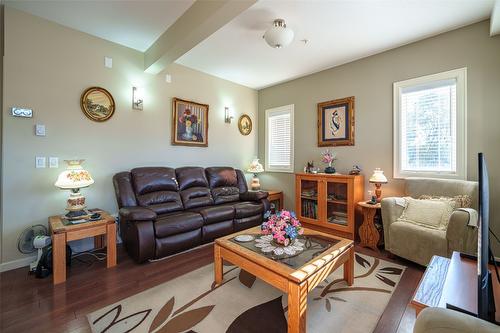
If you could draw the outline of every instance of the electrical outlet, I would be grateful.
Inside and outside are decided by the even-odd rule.
[[[36,163],[35,167],[38,168],[46,168],[46,157],[38,157],[37,155],[36,159]]]
[[[36,124],[35,127],[35,135],[38,136],[46,136],[46,129],[45,125],[41,124]]]
[[[49,157],[49,168],[58,168],[58,157]]]

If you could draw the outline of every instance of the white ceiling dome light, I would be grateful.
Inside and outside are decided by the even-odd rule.
[[[263,37],[269,46],[276,48],[280,48],[285,47],[292,42],[294,37],[294,33],[291,29],[286,27],[285,20],[281,19],[277,19],[273,21],[273,26],[266,31]]]

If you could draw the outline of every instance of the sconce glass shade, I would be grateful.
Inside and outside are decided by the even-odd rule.
[[[373,175],[370,177],[369,182],[372,183],[377,183],[384,184],[388,182],[383,172],[380,168],[376,168],[374,171]]]
[[[226,124],[227,123],[231,123],[232,119],[234,118],[232,114],[232,111],[229,109],[231,108],[225,107],[225,111],[224,116]]]
[[[247,172],[256,174],[264,172],[264,169],[261,163],[259,163],[259,159],[255,157],[247,170]]]
[[[83,169],[81,165],[85,160],[64,160],[68,165],[66,170],[61,173],[58,177],[56,183],[55,181],[55,186],[61,189],[74,189],[83,188],[92,185],[94,181],[89,172]]]
[[[141,88],[137,87],[133,87],[133,101],[132,108],[138,110],[143,110],[143,93]]]

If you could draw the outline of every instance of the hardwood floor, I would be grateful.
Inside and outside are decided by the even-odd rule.
[[[85,263],[74,260],[72,266],[68,271],[67,282],[53,287],[51,278],[37,279],[32,275],[28,275],[26,268],[0,273],[0,332],[90,332],[87,322],[86,314],[179,276],[213,261],[213,245],[208,245],[203,247],[156,262],[140,265],[135,264],[122,247],[118,246],[118,266],[106,270],[106,261],[97,262],[89,257],[81,258],[91,263]],[[379,333],[404,333],[412,331],[415,315],[407,305],[423,273],[423,267],[401,259],[389,259],[384,250],[380,253],[356,246],[355,251],[404,265],[408,267],[391,299],[374,332]]]

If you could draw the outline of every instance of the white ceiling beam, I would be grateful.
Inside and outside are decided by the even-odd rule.
[[[144,60],[144,68],[147,73],[158,74],[168,65],[176,60],[229,22],[234,18],[254,4],[258,0],[241,0],[237,1],[225,0],[210,1],[198,0],[161,35],[145,53]]]
[[[490,22],[490,36],[494,36],[498,34],[500,34],[500,0],[496,0],[494,7],[492,11]]]

